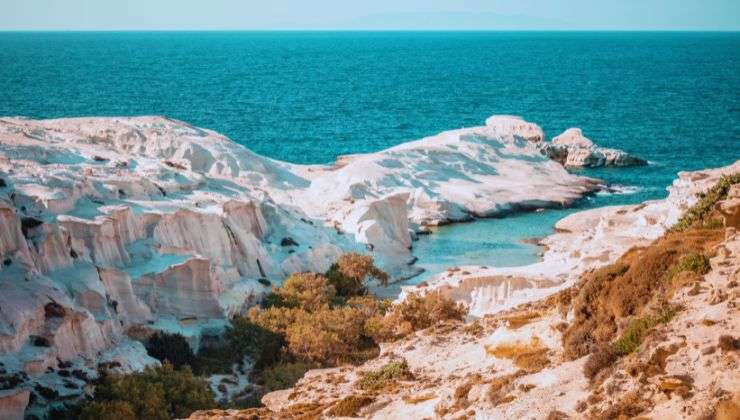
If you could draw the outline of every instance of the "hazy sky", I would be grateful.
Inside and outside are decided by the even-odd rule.
[[[107,30],[126,29],[371,29],[596,29],[637,30],[643,29],[740,30],[740,0],[0,0],[0,30],[29,29],[103,29]]]

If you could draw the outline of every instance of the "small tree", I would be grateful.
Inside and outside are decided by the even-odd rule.
[[[148,339],[146,345],[147,354],[163,362],[168,361],[177,369],[187,366],[193,366],[195,361],[195,356],[190,346],[185,337],[180,334],[171,334],[164,332],[157,332]]]
[[[281,306],[292,308],[300,308],[309,311],[314,311],[327,306],[331,303],[336,294],[336,289],[328,280],[325,276],[318,274],[305,272],[294,274],[288,277],[280,288],[276,289],[274,293],[280,297]]]
[[[231,352],[235,357],[235,362],[239,361],[246,355],[254,362],[255,368],[259,369],[272,364],[279,360],[284,341],[283,337],[278,333],[274,332],[254,323],[245,317],[235,317],[226,332],[226,338]]]
[[[329,269],[326,274],[329,281],[336,289],[337,296],[344,297],[350,297],[365,294],[366,290],[364,284],[368,278],[374,278],[383,285],[387,285],[389,278],[388,274],[376,267],[373,263],[372,257],[354,253],[348,253],[341,256]]]

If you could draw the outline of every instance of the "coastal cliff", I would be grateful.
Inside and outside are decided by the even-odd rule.
[[[325,272],[343,252],[360,251],[369,255],[396,281],[418,273],[411,250],[412,238],[429,226],[505,214],[514,211],[566,205],[603,187],[598,181],[568,173],[561,162],[544,151],[548,145],[539,126],[514,117],[491,117],[484,126],[455,130],[374,153],[346,158],[334,165],[296,165],[264,158],[216,133],[163,117],[81,118],[51,120],[0,118],[0,279],[4,292],[0,296],[0,348],[5,387],[30,390],[35,412],[57,401],[77,398],[102,365],[122,374],[160,363],[149,356],[140,341],[159,331],[183,334],[193,349],[198,349],[205,332],[221,331],[231,316],[246,311],[287,276],[300,271]],[[615,164],[619,159],[608,159],[595,164]],[[12,394],[14,404],[23,399],[21,394]],[[59,371],[81,373],[64,377]],[[594,151],[593,145],[576,145]]]
[[[464,322],[449,321],[381,346],[380,356],[356,367],[351,365],[309,371],[293,388],[271,392],[263,397],[264,408],[245,410],[210,410],[193,413],[192,419],[335,417],[388,418],[529,418],[546,419],[587,418],[606,419],[642,416],[649,418],[735,418],[740,410],[740,379],[737,375],[740,345],[740,288],[740,238],[737,214],[740,209],[740,161],[726,167],[679,174],[666,199],[575,213],[557,223],[558,232],[542,241],[548,248],[541,263],[514,268],[454,267],[420,287],[406,287],[402,297],[437,292],[466,304],[474,316]],[[369,389],[366,385],[370,377],[381,383]]]

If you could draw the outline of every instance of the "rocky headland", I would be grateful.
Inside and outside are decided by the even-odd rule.
[[[724,168],[678,174],[666,199],[631,205],[595,209],[571,215],[558,223],[557,232],[542,241],[548,248],[541,263],[517,268],[455,267],[419,287],[406,287],[400,300],[412,295],[438,292],[466,305],[473,316],[463,322],[447,322],[382,345],[380,356],[361,365],[311,370],[293,388],[271,392],[262,398],[265,408],[245,410],[210,410],[193,413],[192,419],[365,417],[370,418],[510,418],[567,419],[660,418],[733,419],[740,413],[740,315],[740,228],[737,217],[740,210],[740,161]],[[383,378],[382,385],[367,389],[368,378]]]
[[[3,387],[0,406],[12,416],[22,412],[42,416],[54,404],[79,397],[101,367],[122,374],[160,363],[149,356],[141,342],[158,330],[182,334],[196,350],[202,340],[217,336],[233,315],[245,312],[288,275],[298,272],[325,272],[345,251],[367,253],[395,281],[418,274],[412,251],[414,236],[436,225],[553,206],[565,206],[604,187],[599,181],[566,172],[565,166],[627,165],[645,162],[620,151],[599,148],[573,128],[549,143],[538,126],[515,117],[494,116],[483,126],[446,132],[375,153],[341,158],[333,165],[295,165],[257,155],[217,133],[163,117],[38,119],[0,118],[0,330],[0,357]],[[681,175],[671,188],[668,199],[636,206],[593,210],[559,222],[559,233],[543,241],[548,248],[542,263],[520,269],[460,268],[438,276],[429,287],[468,305],[471,315],[483,317],[569,289],[582,272],[614,261],[629,248],[656,240],[720,174],[738,170],[737,165],[728,169]],[[279,413],[279,396],[265,396],[267,407]],[[443,350],[428,348],[429,357]],[[418,363],[432,363],[421,356]]]

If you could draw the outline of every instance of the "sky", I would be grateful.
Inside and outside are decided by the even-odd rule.
[[[740,0],[0,0],[0,30],[267,30],[271,29],[292,30],[309,29],[388,30],[399,29],[580,30],[740,30]]]

